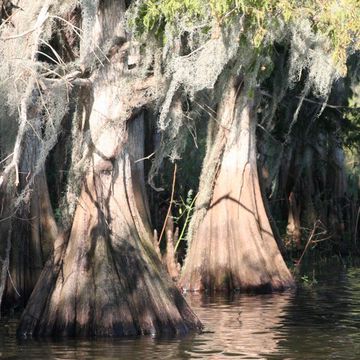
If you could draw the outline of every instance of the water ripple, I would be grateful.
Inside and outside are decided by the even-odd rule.
[[[286,359],[292,360],[303,359],[339,359],[356,360],[360,358],[360,269],[355,268],[331,267],[330,270],[319,269],[316,286],[300,286],[297,290],[281,294],[265,295],[245,295],[235,294],[226,297],[218,295],[214,296],[187,294],[187,300],[205,325],[205,333],[195,334],[180,338],[170,339],[146,337],[129,339],[33,341],[17,341],[15,337],[16,320],[2,319],[0,323],[0,358],[28,360],[37,359],[159,359]]]

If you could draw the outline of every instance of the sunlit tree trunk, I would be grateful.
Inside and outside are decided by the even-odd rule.
[[[19,335],[88,335],[111,336],[159,333],[183,333],[200,326],[197,319],[161,267],[159,260],[153,249],[150,237],[151,233],[145,209],[141,180],[142,165],[134,165],[134,161],[141,155],[141,149],[144,142],[142,124],[143,120],[141,116],[130,124],[128,139],[112,160],[102,160],[96,163],[86,178],[68,242],[58,243],[56,255],[49,262],[34,292],[24,313],[19,329]]]
[[[142,91],[147,89],[146,81],[141,83],[140,90],[130,84],[132,92],[122,87],[133,74],[127,73],[126,54],[121,47],[125,36],[122,26],[125,5],[123,1],[99,1],[94,24],[93,40],[100,46],[110,40],[116,45],[108,55],[108,62],[97,70],[91,78],[91,100],[86,111],[89,115],[86,126],[89,130],[90,163],[83,180],[81,194],[78,200],[70,234],[62,233],[56,240],[54,253],[46,265],[22,316],[18,331],[19,336],[118,336],[161,333],[180,334],[201,328],[201,324],[165,271],[153,247],[145,190],[143,162],[138,160],[144,157],[144,120],[141,108],[149,101]]]
[[[217,121],[214,123],[201,176],[199,194],[197,201],[197,210],[190,225],[190,243],[180,283],[184,289],[195,290],[231,290],[235,289],[246,290],[281,290],[293,285],[293,279],[282,257],[275,240],[266,214],[260,189],[257,169],[255,135],[256,120],[252,101],[243,85],[233,80],[227,86],[218,109]],[[204,195],[208,191],[212,191],[209,203]]]

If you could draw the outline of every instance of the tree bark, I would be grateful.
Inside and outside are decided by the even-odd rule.
[[[1,234],[7,233],[6,238],[10,241],[7,247],[9,254],[7,269],[2,272],[6,274],[6,284],[4,288],[2,305],[3,309],[16,307],[25,305],[33,289],[45,263],[53,248],[53,244],[57,235],[58,231],[51,206],[45,174],[43,166],[39,166],[42,149],[41,129],[43,125],[43,121],[40,108],[36,105],[39,97],[38,91],[34,90],[34,84],[30,83],[28,93],[21,105],[21,120],[14,153],[14,164],[12,184],[3,183],[2,198],[3,202],[1,215]]]
[[[165,271],[153,247],[144,180],[143,163],[135,161],[144,157],[144,121],[141,109],[152,93],[146,90],[149,86],[145,80],[138,87],[136,81],[131,83],[132,75],[127,71],[126,54],[117,42],[123,36],[122,19],[125,9],[124,1],[99,1],[91,39],[99,46],[115,40],[116,45],[108,55],[107,63],[101,66],[91,77],[93,102],[87,111],[90,115],[88,121],[89,135],[90,163],[82,187],[69,237],[62,233],[57,240],[54,254],[48,262],[22,316],[18,330],[18,336],[121,336],[164,333],[179,334],[201,329],[201,324]]]
[[[51,149],[50,141],[44,146],[45,140],[43,136],[47,129],[48,121],[53,121],[41,105],[44,101],[41,87],[36,75],[36,71],[26,72],[21,72],[11,75],[17,77],[26,84],[20,92],[22,97],[18,106],[20,110],[19,122],[13,152],[9,159],[8,164],[0,175],[0,200],[1,204],[0,215],[0,235],[2,239],[7,239],[6,255],[3,259],[2,279],[6,277],[6,283],[2,282],[0,288],[0,298],[4,297],[3,307],[14,307],[25,304],[35,284],[43,266],[52,249],[58,231],[51,208],[44,169],[44,154],[46,145]],[[11,30],[6,26],[1,30],[2,40],[8,44],[2,47],[5,58],[11,71],[20,71],[13,61],[13,51],[23,45],[23,59],[25,63],[35,63],[37,59],[40,41],[42,34],[42,27],[48,18],[49,2],[32,4],[28,9],[29,13],[18,11],[11,20],[12,24]],[[5,118],[10,114],[4,114],[4,123],[10,119]],[[46,134],[54,140],[54,134]],[[20,46],[16,47],[14,42],[19,42]],[[13,35],[15,27],[18,35]],[[29,5],[21,2],[19,6]]]
[[[192,290],[257,290],[266,291],[281,290],[294,285],[293,279],[282,257],[275,240],[265,210],[259,184],[256,160],[255,130],[256,122],[252,99],[247,95],[247,91],[233,79],[228,85],[218,109],[218,116],[213,135],[208,147],[200,182],[199,196],[197,202],[197,211],[190,226],[191,241],[180,282],[182,288]],[[203,192],[208,191],[209,184],[213,187],[210,203],[204,202]],[[214,172],[215,176],[212,183],[208,175]],[[210,168],[215,166],[215,172]]]
[[[143,120],[141,115],[129,125],[128,141],[122,147],[114,160],[95,162],[91,172],[87,175],[79,201],[68,243],[57,247],[63,246],[64,250],[55,253],[43,273],[42,277],[32,295],[20,322],[19,331],[20,336],[36,335],[41,336],[114,336],[163,333],[185,333],[191,329],[199,329],[201,324],[163,270],[151,242],[151,233],[145,209],[141,181],[142,165],[134,164],[135,160],[142,156],[139,152],[144,142],[142,125]]]
[[[34,184],[28,189],[33,193],[28,203],[23,204],[10,221],[9,233],[11,248],[3,302],[3,308],[5,309],[25,306],[38,279],[46,261],[53,249],[53,245],[57,236],[58,230],[53,215],[51,206],[44,171],[34,179]]]

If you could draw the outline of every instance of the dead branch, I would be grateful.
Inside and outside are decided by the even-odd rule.
[[[39,14],[38,18],[34,27],[22,33],[6,37],[0,37],[1,42],[2,41],[6,41],[20,38],[28,35],[40,29],[48,18],[49,18],[48,9],[49,11],[49,5],[47,4],[45,5],[44,5]]]
[[[311,243],[316,243],[320,241],[321,240],[318,240],[314,241],[313,238],[321,234],[325,234],[326,232],[327,231],[323,231],[317,234],[316,233],[318,226],[322,225],[321,221],[320,220],[316,220],[313,226],[313,228],[310,235],[302,254],[299,259],[300,260],[296,261],[296,265],[299,266],[307,250]],[[332,237],[331,236],[325,239],[324,237],[324,241]]]
[[[176,179],[177,165],[175,162],[173,175],[172,190],[171,194],[170,203],[168,209],[163,226],[158,242],[160,244],[164,233],[171,210],[173,202],[174,196],[175,187]]]

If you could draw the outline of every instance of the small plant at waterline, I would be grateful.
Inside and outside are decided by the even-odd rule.
[[[181,241],[185,239],[186,230],[187,230],[190,220],[194,210],[195,206],[194,206],[197,195],[193,196],[194,191],[191,188],[188,192],[186,200],[184,202],[184,200],[180,195],[180,201],[175,204],[178,206],[179,217],[174,217],[174,222],[179,225],[179,221],[184,217],[185,217],[184,223],[181,229],[180,235],[179,236],[175,245],[175,252],[176,252],[179,246]]]

